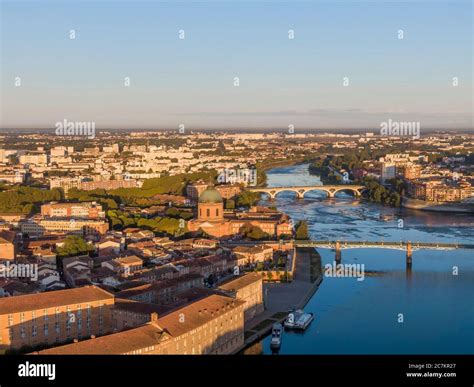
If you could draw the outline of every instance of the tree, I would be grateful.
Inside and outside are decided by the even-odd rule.
[[[248,191],[243,191],[237,196],[237,200],[236,202],[238,207],[250,207],[254,205],[258,202],[260,198],[260,194],[256,192]]]
[[[229,210],[235,209],[235,201],[232,199],[227,199],[226,201],[225,208],[227,209],[231,209]]]
[[[295,238],[299,240],[305,240],[309,239],[308,225],[307,221],[303,220],[302,220],[298,222],[296,226]]]
[[[240,228],[239,232],[244,238],[248,238],[254,240],[261,240],[268,239],[270,236],[266,233],[262,231],[259,227],[253,226],[249,224],[245,224]]]
[[[264,269],[264,265],[263,262],[257,262],[255,269],[255,271],[261,271]]]
[[[93,251],[93,247],[86,242],[82,237],[75,235],[66,236],[63,246],[57,248],[57,252],[59,257],[66,257],[87,254],[92,251]]]

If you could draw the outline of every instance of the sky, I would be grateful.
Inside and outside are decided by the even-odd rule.
[[[381,122],[389,120],[419,122],[422,128],[473,128],[473,1],[408,1],[402,2],[372,1],[260,1],[163,2],[159,1],[1,1],[1,93],[0,128],[53,128],[58,121],[92,121],[99,128],[178,128],[180,124],[190,128],[287,128],[290,124],[297,128],[379,128]],[[75,39],[70,39],[70,30],[75,30]],[[294,30],[294,39],[289,39],[289,30]],[[131,82],[125,87],[126,76]]]

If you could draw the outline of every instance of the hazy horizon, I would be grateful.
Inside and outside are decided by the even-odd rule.
[[[209,2],[199,3],[71,1],[68,5],[53,1],[21,2],[2,1],[2,31],[1,109],[0,128],[54,128],[55,123],[64,120],[94,122],[99,130],[122,128],[133,130],[145,128],[170,129],[185,125],[186,129],[255,128],[286,128],[293,124],[295,129],[332,130],[350,129],[377,130],[381,122],[388,120],[419,122],[422,129],[473,129],[472,78],[472,1],[443,2],[439,1],[393,3],[384,1],[298,2]]]

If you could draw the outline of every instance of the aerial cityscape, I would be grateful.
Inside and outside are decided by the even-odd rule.
[[[472,101],[472,2],[414,2],[298,2],[294,4],[255,2],[142,2],[1,2],[2,50],[0,133],[0,357],[19,359],[18,377],[56,378],[52,367],[49,374],[30,362],[48,363],[60,355],[235,355],[242,360],[257,355],[375,355],[474,355],[474,139]],[[456,380],[456,368],[441,359],[442,375],[425,362],[404,364],[404,378]]]
[[[8,133],[2,134],[0,211],[2,275],[0,280],[1,348],[4,353],[89,354],[155,353],[160,354],[232,354],[250,349],[267,352],[264,339],[274,323],[286,320],[289,309],[301,310],[310,299],[318,302],[318,289],[332,278],[357,276],[357,281],[389,281],[384,264],[394,261],[396,271],[415,277],[430,269],[426,260],[432,253],[443,257],[444,265],[435,271],[439,281],[447,281],[445,270],[455,276],[454,267],[471,269],[474,211],[473,160],[474,136],[470,134],[433,134],[417,139],[382,137],[371,132],[359,134],[307,134],[224,132],[112,132],[99,132],[92,141],[78,137],[57,141],[55,133]],[[443,350],[469,352],[471,342],[453,342],[423,347],[423,351]],[[151,330],[158,335],[151,340],[140,338]],[[351,255],[354,248],[362,248],[368,252]],[[369,352],[388,350],[383,346],[374,346]],[[389,258],[387,249],[402,250]],[[374,258],[379,254],[387,255],[383,263]],[[334,261],[334,270],[326,270],[327,262]],[[394,323],[400,318],[397,310],[392,311]],[[356,350],[350,347],[340,347],[341,352]],[[437,282],[423,286],[428,292]],[[318,214],[322,205],[328,212]],[[373,256],[370,248],[379,249]]]

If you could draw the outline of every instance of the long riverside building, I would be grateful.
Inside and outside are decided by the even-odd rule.
[[[112,332],[112,317],[111,309],[114,304],[114,295],[95,286],[87,286],[79,288],[40,293],[28,295],[0,298],[0,350],[19,349],[25,346],[48,345],[56,345],[76,339],[106,334]]]
[[[142,326],[113,334],[86,340],[37,352],[42,355],[105,354],[222,354],[230,354],[240,349],[244,344],[244,301],[234,299],[226,296],[213,294],[190,304],[160,318],[153,318],[152,321]]]

